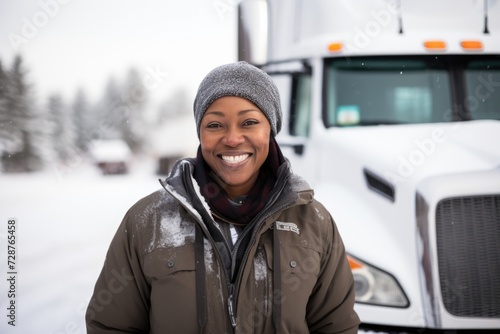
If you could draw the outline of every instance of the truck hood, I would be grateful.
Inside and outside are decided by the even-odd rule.
[[[456,123],[441,123],[416,125],[382,126],[340,129],[336,135],[346,154],[363,163],[362,167],[370,170],[394,184],[405,182],[416,184],[423,179],[438,175],[490,170],[500,166],[500,121],[490,120],[482,120]]]
[[[314,186],[317,197],[332,213],[349,253],[363,261],[387,272],[395,277],[412,302],[418,301],[421,297],[415,287],[420,285],[420,258],[416,228],[415,205],[416,193],[426,181],[452,177],[471,186],[471,179],[462,179],[462,175],[481,174],[497,170],[500,165],[500,121],[482,120],[468,122],[377,126],[328,129],[325,137],[318,135],[313,147],[306,147],[305,155],[315,147],[321,163],[314,166],[319,171]],[[379,188],[370,183],[367,171],[386,182]],[[439,193],[449,198],[450,183],[444,184]],[[481,193],[483,185],[479,184],[469,189]],[[394,190],[392,198],[382,191],[390,187]],[[308,176],[316,175],[309,171]]]

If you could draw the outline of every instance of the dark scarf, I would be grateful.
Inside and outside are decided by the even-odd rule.
[[[240,205],[235,205],[231,204],[228,195],[222,186],[214,180],[213,172],[203,158],[201,151],[201,146],[199,146],[196,159],[196,165],[194,173],[194,177],[200,187],[201,192],[213,213],[223,219],[238,224],[247,224],[263,209],[274,186],[277,178],[278,168],[285,160],[281,151],[273,136],[270,137],[269,153],[267,158],[260,169],[259,175],[253,187],[247,195],[245,201]]]

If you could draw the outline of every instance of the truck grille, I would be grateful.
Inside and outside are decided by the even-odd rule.
[[[438,261],[441,291],[444,305],[448,312],[456,316],[473,317],[500,317],[500,195],[476,196],[444,199],[436,207],[436,218]]]

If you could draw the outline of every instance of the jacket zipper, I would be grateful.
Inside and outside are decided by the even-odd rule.
[[[228,306],[228,310],[231,322],[231,324],[233,328],[233,331],[236,327],[236,319],[234,309],[234,292],[235,288],[234,284],[230,283],[229,284],[229,289]]]
[[[253,233],[250,241],[242,261],[244,264],[248,255],[248,251],[252,246],[256,236],[258,232],[262,226],[264,221],[269,217],[279,211],[292,205],[294,202],[290,202],[281,206],[264,216],[266,213],[265,211],[261,211],[258,215],[256,220],[257,222],[255,228],[251,229]],[[250,230],[244,230],[242,234],[238,238],[237,244],[236,242],[231,253],[231,263],[232,261],[231,270],[231,277],[234,277],[237,251],[241,244],[241,241],[246,234]],[[273,204],[278,198],[285,186],[288,179],[288,178],[280,182],[281,188],[274,196],[272,200],[267,202]],[[276,184],[277,182],[281,180],[277,180]],[[239,277],[239,271],[238,274]]]
[[[232,302],[235,303],[237,302],[237,297],[239,292],[241,276],[243,264],[247,261],[250,250],[253,246],[255,242],[258,232],[261,228],[265,220],[274,214],[288,208],[293,206],[294,202],[288,202],[282,205],[267,213],[263,211],[259,214],[258,219],[258,223],[252,231],[252,235],[246,250],[241,262],[236,281],[237,284],[235,288],[233,284],[232,284],[235,291],[235,298],[233,298]],[[232,266],[231,275],[234,275],[234,267],[236,260],[237,248],[239,248],[240,243],[242,239],[242,237],[232,250],[236,250],[235,252],[232,252]],[[275,198],[269,203],[274,203],[281,193],[284,187],[286,182],[282,182],[282,188],[275,196]]]
[[[228,306],[228,311],[233,331],[233,333],[236,326],[236,319],[234,309],[234,284],[232,284],[226,274],[226,270],[222,266],[221,270],[225,281],[228,288],[228,300],[227,298]],[[221,258],[220,259],[220,254],[218,249],[214,241],[204,223],[199,221],[197,218],[189,208],[185,207],[191,214],[196,223],[200,225],[207,238],[210,242],[215,254],[218,259],[218,261],[221,265],[223,262]]]
[[[242,266],[240,265],[235,282],[237,283],[236,287],[227,276],[224,267],[222,270],[228,291],[228,311],[232,327],[233,334],[237,325],[236,318],[236,312],[235,307],[239,290],[242,270]],[[274,214],[292,206],[294,202],[292,201],[282,205],[267,214],[263,211],[258,215],[258,224],[252,231],[252,235],[244,255],[240,264],[245,264],[248,258],[249,251],[255,242],[257,233],[261,228],[265,220]],[[178,199],[176,194],[168,190],[164,183],[160,179],[160,182],[165,190],[178,200],[181,205],[190,212],[194,220],[198,223],[209,240],[220,263],[223,264],[223,263],[216,245],[208,230],[203,222],[198,220],[197,217],[202,215],[196,215],[192,210],[192,206],[188,207],[183,200]],[[237,250],[241,243],[240,237],[237,243],[231,252],[231,270],[230,275],[234,277]],[[283,186],[275,195],[272,201],[268,203],[274,203],[281,193],[284,188],[288,178],[279,183]]]
[[[196,223],[200,225],[203,231],[207,238],[210,242],[219,263],[221,264],[225,263],[221,259],[219,251],[213,239],[208,230],[203,222],[198,219],[198,216],[201,218],[201,215],[197,215],[189,203],[184,203],[184,198],[179,199],[177,194],[172,191],[168,190],[164,183],[160,179],[160,182],[164,189],[176,199],[180,204],[183,207],[188,211]],[[221,267],[222,274],[228,288],[227,292],[228,298],[227,300],[228,304],[228,311],[231,323],[233,334],[236,326],[236,319],[234,311],[234,284],[232,284],[227,276],[226,271],[224,267]]]
[[[244,256],[242,259],[241,264],[246,263],[250,251],[249,251],[255,242],[256,238],[257,232],[262,226],[264,221],[271,216],[276,213],[280,211],[288,208],[292,206],[291,204],[287,204],[280,207],[276,210],[272,212],[263,219],[255,229],[248,246]],[[241,269],[242,266],[240,264],[240,269],[237,276],[236,282],[238,283],[236,287],[235,295],[237,296],[238,295],[239,285],[240,278],[242,270]],[[233,261],[235,260],[233,255]]]
[[[236,326],[236,317],[234,311],[234,284],[232,284],[226,274],[226,270],[222,266],[222,274],[226,283],[227,288],[228,286],[228,293],[227,304],[229,316],[229,320],[231,321],[231,325],[234,333]],[[203,222],[200,222],[196,217],[196,215],[192,215],[197,224],[199,224],[210,242],[214,251],[215,255],[219,261],[220,264],[224,263],[220,256],[219,250],[208,230]],[[193,211],[187,209],[191,212]]]

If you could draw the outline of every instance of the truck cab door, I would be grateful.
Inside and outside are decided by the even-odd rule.
[[[286,158],[290,160],[293,171],[309,180],[314,176],[314,171],[310,168],[315,164],[305,161],[310,158],[312,147],[309,143],[309,136],[311,120],[311,75],[310,71],[302,71],[288,73],[270,74],[280,90],[281,101],[283,112],[283,119],[282,130],[276,138]]]

